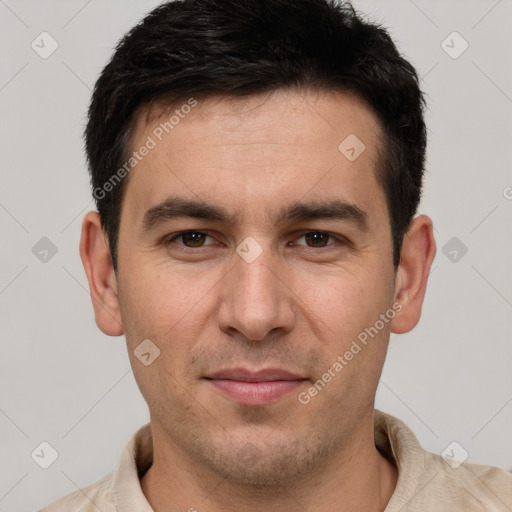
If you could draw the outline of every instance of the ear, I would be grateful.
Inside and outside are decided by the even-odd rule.
[[[96,324],[105,334],[112,336],[118,336],[124,333],[117,294],[117,282],[108,245],[98,212],[94,211],[88,213],[83,219],[80,246],[80,254],[87,277],[94,309]]]
[[[431,265],[436,253],[436,246],[434,237],[432,220],[427,215],[420,215],[412,220],[410,227],[404,237],[402,246],[400,263],[395,278],[395,301],[401,304],[402,308],[391,323],[391,333],[402,334],[408,332],[414,328],[419,321]]]

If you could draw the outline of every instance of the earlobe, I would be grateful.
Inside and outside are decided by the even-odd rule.
[[[87,277],[97,325],[106,334],[112,336],[118,336],[124,333],[117,294],[117,282],[112,263],[110,252],[98,212],[94,211],[88,213],[83,219],[80,246],[80,254]]]
[[[391,324],[391,333],[402,334],[413,329],[419,321],[431,265],[436,253],[436,246],[433,231],[432,219],[425,215],[420,215],[412,220],[411,225],[403,240],[400,263],[395,280],[395,301],[401,304],[402,308],[399,314],[395,316]]]

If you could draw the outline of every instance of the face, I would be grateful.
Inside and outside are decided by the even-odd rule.
[[[376,181],[380,127],[374,114],[352,95],[337,93],[303,93],[280,91],[243,100],[209,99],[181,112],[168,134],[157,129],[174,113],[139,117],[132,143],[133,151],[148,143],[148,135],[156,144],[131,172],[125,193],[119,235],[117,289],[121,318],[135,377],[150,410],[153,432],[180,453],[221,476],[256,485],[296,480],[352,440],[362,419],[372,413],[376,388],[386,353],[395,296],[395,275],[392,263],[392,239],[384,192]],[[285,370],[296,376],[286,382],[278,375],[271,384],[236,384],[237,379],[211,378],[217,372],[235,369],[257,372],[264,369]],[[138,345],[149,339],[147,362],[153,358],[157,347],[161,354],[147,366],[136,357]]]

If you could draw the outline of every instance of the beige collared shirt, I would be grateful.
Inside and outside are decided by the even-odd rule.
[[[381,453],[396,462],[399,474],[396,488],[384,512],[501,512],[512,511],[512,474],[495,467],[463,463],[459,465],[452,459],[446,460],[439,455],[425,451],[409,428],[395,417],[376,410],[374,416],[375,432],[375,444]],[[137,431],[126,445],[122,453],[120,463],[116,470],[96,483],[73,493],[44,508],[40,512],[142,512],[154,512],[141,490],[140,478],[152,464],[152,442],[150,426],[146,424]]]

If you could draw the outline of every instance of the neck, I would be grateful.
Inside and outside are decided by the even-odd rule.
[[[266,510],[278,510],[282,512],[294,512],[299,508],[313,512],[343,512],[364,510],[370,512],[383,512],[396,486],[398,474],[396,467],[379,453],[374,444],[373,414],[364,416],[355,431],[342,445],[331,451],[328,459],[299,481],[271,487],[257,488],[238,484],[216,474],[194,461],[171,441],[157,423],[152,423],[154,458],[152,466],[141,479],[142,490],[153,509],[162,512],[194,511],[203,512],[224,512],[228,511],[251,512]]]

